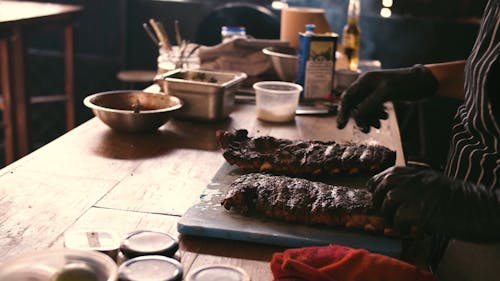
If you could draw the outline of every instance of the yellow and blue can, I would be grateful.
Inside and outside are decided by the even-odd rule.
[[[304,87],[300,97],[305,100],[318,99],[327,99],[332,93],[336,59],[335,55],[337,47],[338,34],[330,32],[326,33],[314,33],[314,24],[307,24],[305,32],[299,34],[299,48],[298,52],[299,56],[297,79],[297,83]]]

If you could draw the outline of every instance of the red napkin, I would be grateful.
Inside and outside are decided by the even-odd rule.
[[[321,247],[309,247],[285,250],[283,253],[275,253],[272,258],[271,263],[271,270],[276,281],[318,280],[333,281],[436,281],[438,279],[429,272],[423,271],[408,263],[383,255],[371,253],[362,249],[357,249],[336,245],[332,245]]]

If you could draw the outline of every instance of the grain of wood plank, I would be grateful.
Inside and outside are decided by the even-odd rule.
[[[46,249],[58,235],[64,232],[67,227],[75,222],[85,211],[91,207],[114,186],[115,181],[78,178],[64,176],[54,177],[46,177],[42,174],[31,172],[15,172],[0,176],[0,257],[5,258],[12,257],[27,251]]]
[[[284,248],[274,246],[242,242],[238,241],[221,239],[192,236],[181,236],[183,264],[190,264],[189,271],[193,271],[200,267],[208,265],[221,264],[236,266],[243,268],[251,277],[251,280],[271,280],[270,261],[273,253],[284,250]]]
[[[356,132],[352,123],[344,130],[336,130],[334,117],[297,116],[294,122],[283,124],[266,123],[256,119],[254,105],[237,105],[235,110],[227,120],[215,123],[172,120],[155,133],[142,135],[125,134],[114,132],[95,117],[45,146],[1,170],[0,175],[0,256],[8,258],[33,250],[62,247],[62,234],[69,229],[86,228],[111,228],[122,234],[137,229],[158,229],[177,235],[176,224],[180,216],[197,201],[201,193],[224,162],[214,133],[218,130],[248,129],[251,136],[269,135],[282,138],[299,139],[378,141],[397,151],[399,164],[404,163],[397,122],[393,111],[381,130],[367,135]],[[181,236],[181,258],[186,272],[208,264],[228,264],[242,267],[252,276],[252,280],[271,280],[269,262],[273,253],[284,249],[278,247],[227,240],[192,236]]]
[[[120,237],[124,237],[126,234],[136,230],[154,230],[168,233],[175,237],[179,237],[176,228],[178,217],[174,216],[167,216],[158,214],[154,214],[142,212],[133,212],[122,210],[109,209],[93,207],[89,209],[71,225],[65,231],[87,230],[107,230],[115,232]],[[53,248],[60,248],[64,247],[64,243],[63,234],[50,246]]]
[[[169,157],[155,160],[155,162],[145,162],[137,169],[123,180],[108,194],[96,205],[100,207],[123,209],[146,212],[181,215],[192,205],[198,201],[200,195],[210,181],[214,174],[224,161],[220,153],[202,151],[180,150],[170,152]]]
[[[276,247],[235,241],[189,236],[191,237],[181,237],[182,245],[179,252],[180,259],[186,276],[191,271],[202,266],[220,264],[237,266],[243,268],[252,278],[252,280],[271,280],[271,273],[269,267],[269,263],[272,253],[281,249]],[[178,217],[140,212],[135,212],[98,208],[91,208],[72,225],[67,230],[87,230],[96,229],[113,231],[123,238],[127,233],[137,230],[153,230],[166,232],[177,238],[176,224]],[[64,243],[63,236],[61,236],[53,243],[52,248],[64,248]],[[237,251],[229,251],[225,250],[227,247],[237,249]]]
[[[31,171],[49,175],[62,175],[89,178],[118,180],[129,174],[140,165],[141,160],[155,155],[153,151],[142,149],[136,149],[144,142],[156,152],[161,149],[151,144],[152,139],[148,142],[137,136],[128,136],[116,133],[111,130],[96,119],[93,119],[88,122],[78,127],[78,130],[73,130],[36,151],[30,156],[30,160],[23,163],[15,168],[24,171]]]

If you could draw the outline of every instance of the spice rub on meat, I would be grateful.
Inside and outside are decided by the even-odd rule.
[[[234,132],[222,131],[217,132],[217,136],[223,150],[223,156],[229,163],[239,166],[244,172],[264,171],[276,174],[281,174],[293,176],[307,176],[349,174],[374,174],[394,165],[397,153],[381,145],[371,145],[350,143],[342,144],[332,141],[295,141],[267,136],[248,138],[248,130],[238,130]]]
[[[309,225],[317,225],[336,226],[354,229],[359,229],[371,232],[391,234],[392,229],[385,229],[385,224],[383,218],[371,214],[372,208],[372,195],[369,191],[362,189],[354,189],[346,187],[329,185],[324,183],[315,182],[304,179],[255,173],[250,173],[239,177],[231,184],[227,193],[221,204],[228,210],[233,208],[245,215],[250,215],[256,213],[267,217],[295,223],[301,223]]]

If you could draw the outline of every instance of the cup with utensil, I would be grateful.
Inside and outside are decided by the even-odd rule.
[[[201,45],[189,43],[189,41],[182,39],[179,26],[179,22],[177,20],[174,22],[176,47],[171,44],[164,27],[162,23],[151,18],[147,23],[143,23],[143,26],[148,35],[155,44],[159,47],[158,66],[158,73],[160,74],[177,69],[193,69],[199,67],[199,59],[196,52]]]

